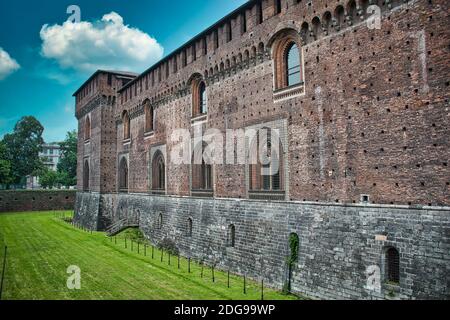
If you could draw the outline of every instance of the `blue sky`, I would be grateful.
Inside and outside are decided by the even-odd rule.
[[[162,56],[166,55],[231,11],[243,4],[247,0],[192,0],[188,1],[124,0],[53,0],[27,1],[17,0],[15,1],[2,1],[0,5],[0,92],[0,137],[12,130],[16,121],[25,115],[34,115],[44,126],[44,139],[49,142],[62,140],[68,130],[77,129],[77,124],[74,115],[74,101],[71,95],[87,78],[95,68],[133,69],[137,72],[143,71]],[[78,5],[81,10],[81,29],[65,22],[69,16],[66,12],[68,5]],[[104,49],[96,49],[97,45]]]

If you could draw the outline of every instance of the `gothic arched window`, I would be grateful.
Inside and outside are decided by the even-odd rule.
[[[156,152],[153,158],[152,165],[152,189],[155,190],[165,190],[165,163],[163,155],[159,150],[158,152]]]
[[[149,100],[147,100],[144,104],[145,125],[145,132],[150,132],[154,130],[154,112],[153,108],[150,104]]]
[[[128,191],[128,168],[127,159],[124,157],[123,157],[120,162],[119,167],[119,190],[122,191]]]
[[[192,116],[195,117],[207,114],[208,110],[208,106],[206,89],[206,85],[201,76],[197,74],[192,81]]]

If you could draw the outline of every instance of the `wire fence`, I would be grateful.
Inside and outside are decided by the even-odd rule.
[[[167,248],[154,245],[147,238],[138,238],[132,233],[124,232],[116,235],[104,237],[102,242],[123,252],[131,253],[140,259],[144,260],[158,268],[164,268],[169,272],[179,275],[181,279],[197,282],[202,286],[211,288],[215,293],[227,297],[248,297],[248,299],[270,299],[277,290],[267,290],[266,283],[262,277],[255,279],[243,273],[237,273],[225,266],[218,266],[199,257],[186,257]],[[44,292],[37,296],[44,299],[50,299],[57,296],[61,298],[106,299],[125,297],[141,299],[140,295],[134,292],[133,288],[121,287],[121,292],[117,295],[106,288],[94,286],[69,291],[62,287],[58,279],[51,278],[46,286]],[[0,277],[1,284],[0,299],[8,299],[20,296],[34,296],[35,294],[30,287],[25,286],[25,283],[17,282],[17,278],[11,278],[11,270],[7,270],[8,266],[7,254],[10,249],[14,250],[14,246],[6,250],[5,236],[0,228]],[[63,212],[53,212],[53,219],[61,222],[94,237],[100,237],[104,235],[77,223],[73,220],[73,213]],[[117,271],[112,267],[105,266],[107,272],[112,274]],[[53,267],[48,264],[49,269]]]
[[[211,285],[218,284],[226,285],[229,288],[238,286],[244,295],[258,292],[258,297],[263,301],[265,293],[264,278],[259,281],[248,278],[246,274],[239,275],[231,272],[231,269],[217,269],[214,264],[207,264],[204,259],[199,258],[185,257],[166,248],[155,246],[145,239],[137,239],[131,236],[123,236],[119,235],[107,236],[108,241],[113,245],[117,246],[129,251],[148,258],[153,263],[163,264],[171,268],[175,271],[182,272],[186,272],[188,275],[197,276],[206,281],[210,281]],[[92,234],[92,230],[74,222],[72,217],[62,216],[55,216],[77,228],[86,232]]]

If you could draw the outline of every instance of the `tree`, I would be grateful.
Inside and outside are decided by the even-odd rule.
[[[66,139],[62,142],[60,144],[61,157],[58,163],[57,169],[58,171],[58,182],[63,185],[67,186],[71,186],[76,185],[77,157],[77,146],[78,142],[77,137],[77,133],[74,129],[74,131],[67,132]]]
[[[31,116],[24,116],[15,125],[13,133],[5,135],[3,139],[6,149],[6,157],[9,161],[11,165],[11,169],[12,183],[19,184],[29,175],[38,170],[42,163],[39,158],[39,153],[42,149],[43,142],[42,134],[44,129],[40,122],[35,118]]]
[[[7,158],[7,152],[5,144],[1,140],[0,143],[0,184],[8,186],[12,181],[11,168],[11,164],[9,160]]]
[[[58,181],[58,176],[57,172],[54,171],[47,168],[40,170],[38,174],[39,180],[40,185],[44,188],[51,188],[55,187]]]

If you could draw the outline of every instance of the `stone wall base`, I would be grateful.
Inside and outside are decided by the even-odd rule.
[[[450,209],[439,207],[416,208],[404,206],[322,204],[290,202],[273,202],[231,199],[207,199],[136,194],[108,194],[78,193],[76,204],[76,221],[87,227],[101,230],[114,221],[133,215],[139,218],[140,229],[152,243],[157,244],[165,239],[173,242],[183,256],[194,258],[227,270],[256,279],[264,278],[265,283],[281,290],[288,278],[287,259],[290,253],[289,234],[296,233],[299,237],[299,258],[291,273],[291,288],[293,292],[321,299],[450,299]],[[400,285],[386,284],[385,250],[394,246],[400,253]],[[230,246],[230,225],[235,227],[235,247]],[[189,218],[192,222],[192,233],[190,227]]]

